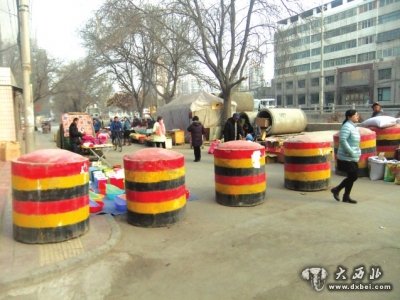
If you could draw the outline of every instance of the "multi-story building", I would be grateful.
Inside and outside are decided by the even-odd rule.
[[[332,105],[366,105],[374,101],[380,101],[386,106],[400,106],[400,0],[336,0],[283,20],[279,21],[280,29],[275,36],[275,67],[274,76],[275,94],[278,106],[297,107],[326,107]]]

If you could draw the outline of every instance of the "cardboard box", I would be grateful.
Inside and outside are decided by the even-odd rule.
[[[269,127],[271,122],[269,118],[263,118],[257,117],[256,120],[256,125],[260,127]]]
[[[21,156],[21,150],[19,142],[0,142],[0,161],[10,161],[17,158]]]

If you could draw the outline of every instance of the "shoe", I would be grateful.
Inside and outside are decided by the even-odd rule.
[[[195,159],[194,162],[199,162],[200,160]]]
[[[348,196],[343,196],[343,202],[344,202],[352,204],[356,204],[357,202],[357,201],[352,199]]]
[[[339,192],[335,189],[337,188],[333,188],[331,189],[331,193],[332,193],[334,198],[336,201],[340,201],[340,199]]]

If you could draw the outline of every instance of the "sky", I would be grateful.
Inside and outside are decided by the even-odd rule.
[[[79,30],[93,15],[96,10],[101,7],[105,0],[29,0],[31,16],[30,15],[31,36],[37,40],[39,47],[45,49],[51,57],[67,62],[85,57],[86,53],[85,49],[81,45],[81,39],[79,35]],[[17,9],[15,0],[0,0],[0,23],[3,39],[7,34],[12,41],[16,41],[18,28],[17,23]],[[268,81],[273,77],[273,54],[266,59],[266,72],[265,76]],[[307,9],[328,1],[324,0],[308,0],[301,3]]]
[[[105,0],[30,0],[31,16],[31,33],[32,37],[36,37],[39,47],[45,49],[52,57],[67,61],[83,58],[86,54],[85,50],[81,45],[81,39],[79,35],[79,31],[94,13],[102,4]]]

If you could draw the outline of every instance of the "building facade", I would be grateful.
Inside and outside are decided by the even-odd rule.
[[[400,107],[400,0],[336,0],[283,20],[279,21],[279,30],[275,36],[275,62],[274,79],[275,95],[278,106],[311,108],[335,106],[366,105],[376,100],[387,106]]]

